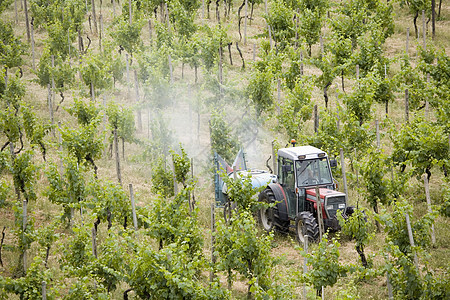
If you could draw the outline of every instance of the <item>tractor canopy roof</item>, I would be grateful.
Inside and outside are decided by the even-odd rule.
[[[307,145],[309,146],[302,146],[286,148],[282,148],[278,150],[278,156],[280,157],[287,158],[294,161],[297,160],[314,159],[316,158],[327,157],[327,153],[315,147],[311,146]]]

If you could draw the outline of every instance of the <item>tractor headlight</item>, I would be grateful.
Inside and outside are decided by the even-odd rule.
[[[343,204],[339,204],[338,207],[340,209],[345,209],[345,203],[341,203]]]
[[[333,205],[327,205],[326,208],[328,210],[332,210],[333,209]]]

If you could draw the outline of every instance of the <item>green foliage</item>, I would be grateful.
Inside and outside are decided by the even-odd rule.
[[[11,24],[7,23],[0,19],[0,65],[6,68],[21,67],[23,63],[22,55],[26,55],[26,45],[21,42],[19,38],[14,35],[13,29]]]
[[[103,147],[103,141],[102,137],[98,135],[98,125],[100,120],[98,116],[95,119],[81,118],[85,121],[90,121],[89,124],[82,126],[78,129],[67,126],[62,126],[61,129],[62,143],[64,148],[72,155],[76,158],[79,164],[91,163],[96,170],[94,160],[100,158]]]
[[[0,182],[0,208],[2,208],[7,205],[6,200],[8,199],[10,192],[10,187],[8,182],[5,181],[7,180],[2,179]]]
[[[359,121],[360,125],[367,121],[371,118],[371,113],[376,87],[372,73],[370,73],[365,77],[359,79],[356,86],[351,94],[346,94],[344,98],[344,102],[346,106],[348,111],[356,117]]]
[[[420,71],[420,67],[414,67],[412,66],[408,56],[405,55],[402,60],[401,65],[401,70],[394,78],[395,83],[403,88],[401,92],[405,93],[405,89],[408,89],[408,104],[410,109],[417,110],[423,108],[424,104],[428,99],[432,99],[434,92],[431,86],[427,85],[426,80],[423,73]]]
[[[210,291],[202,285],[198,273],[203,267],[204,263],[197,258],[193,259],[186,255],[187,245],[181,245],[171,244],[159,251],[154,251],[146,246],[142,246],[138,248],[136,253],[130,263],[130,271],[126,280],[129,285],[138,296],[142,299],[223,299],[225,298],[224,292],[216,285],[211,286],[212,290]],[[217,293],[222,296],[210,297],[210,293]]]
[[[389,171],[387,161],[387,156],[382,152],[378,150],[369,150],[364,160],[361,165],[361,174],[364,182],[365,198],[372,208],[376,211],[377,205],[378,203],[385,204],[389,204],[391,200],[389,196],[389,182],[386,176]]]
[[[223,178],[224,184],[224,188],[226,188],[228,198],[237,205],[239,211],[240,210],[255,211],[259,204],[257,197],[253,197],[263,190],[265,186],[258,188],[253,188],[251,174],[243,173],[238,173],[236,180],[227,176],[226,174],[222,174],[220,178]]]
[[[97,90],[102,90],[107,88],[111,86],[110,66],[108,61],[104,60],[101,53],[96,54],[92,52],[88,52],[87,54],[82,57],[81,62],[80,70],[84,84],[90,89],[92,83],[96,91]]]
[[[46,148],[44,140],[46,135],[50,132],[51,125],[40,120],[36,116],[34,112],[34,108],[26,105],[24,105],[20,108],[22,109],[23,123],[24,130],[29,141],[32,146],[39,146],[43,154],[45,160]]]
[[[61,245],[62,249],[61,248],[62,255],[61,259],[61,263],[65,268],[66,271],[72,276],[77,276],[81,277],[88,275],[89,269],[89,264],[95,259],[92,253],[91,244],[91,234],[87,227],[82,225],[72,227],[73,235],[68,237],[68,242],[65,246]]]
[[[411,257],[401,251],[398,246],[392,243],[387,243],[386,248],[390,255],[385,264],[384,269],[389,275],[390,282],[393,288],[394,297],[404,299],[446,299],[450,294],[450,290],[448,284],[449,277],[447,273],[438,274],[428,269],[428,262],[425,260],[422,266],[417,269]]]
[[[381,70],[386,62],[386,60],[383,55],[383,48],[382,50],[383,40],[382,33],[377,25],[373,25],[367,28],[368,31],[364,34],[360,36],[357,40],[359,47],[353,54],[352,57],[353,63],[359,66],[360,72],[360,76],[363,77],[367,76],[375,69]]]
[[[219,48],[223,47],[227,44],[229,39],[225,30],[226,29],[219,25],[213,27],[205,26],[201,27],[199,31],[195,34],[195,38],[198,43],[200,50],[200,57],[207,72],[211,73],[211,72],[216,65],[219,58]]]
[[[305,281],[314,287],[316,291],[320,291],[322,287],[333,286],[339,278],[345,276],[347,272],[346,267],[340,264],[339,259],[340,254],[339,251],[340,244],[337,240],[333,238],[330,244],[326,233],[322,238],[322,239],[317,248],[306,255],[308,264],[313,268],[302,276]]]
[[[147,104],[153,108],[162,109],[166,107],[172,103],[172,88],[170,83],[169,54],[171,53],[171,49],[167,45],[162,45],[161,47],[147,51],[146,51],[137,57],[137,62],[139,65],[139,78],[145,82],[143,86],[145,98],[147,99]]]
[[[27,201],[31,201],[36,200],[37,197],[35,187],[37,180],[38,168],[32,160],[34,153],[31,149],[18,154],[15,158],[12,167],[12,171],[14,183],[15,187],[22,193],[24,197]]]
[[[111,223],[120,221],[125,226],[127,220],[132,220],[131,215],[131,205],[127,194],[119,184],[108,181],[100,181],[94,178],[90,183],[87,189],[87,193],[91,196],[85,205],[91,209],[100,221],[108,221],[108,229],[111,225]]]
[[[1,0],[0,3],[0,15],[4,11],[12,4],[13,0]]]
[[[300,17],[299,32],[299,36],[303,38],[306,43],[308,47],[308,53],[311,57],[311,46],[318,42],[321,34],[321,29],[323,24],[324,14],[320,10],[305,8],[307,9],[302,10]]]
[[[343,123],[342,130],[342,136],[345,137],[345,145],[344,149],[349,153],[354,153],[355,149],[359,156],[362,156],[372,145],[374,141],[376,136],[374,131],[371,127],[369,123],[365,123],[361,125],[361,120],[351,113],[348,112],[342,116]]]
[[[81,100],[82,99],[74,99],[73,106],[66,109],[69,114],[76,117],[79,125],[83,126],[87,126],[98,121],[100,117],[99,112],[100,114],[100,110],[94,102]]]
[[[216,238],[215,253],[219,258],[218,269],[227,272],[228,283],[230,287],[233,280],[233,275],[232,271],[236,271],[248,280],[249,292],[252,290],[252,286],[256,284],[267,292],[270,281],[270,271],[273,264],[273,260],[270,254],[271,250],[272,235],[259,235],[256,226],[256,222],[253,217],[251,212],[243,209],[239,209],[237,214],[232,218],[230,226],[220,219],[217,223],[215,236]]]
[[[273,104],[273,96],[272,92],[273,86],[272,79],[273,81],[273,75],[269,72],[255,71],[252,75],[249,83],[246,88],[246,96],[252,101],[256,108],[257,114],[259,117],[262,112],[269,110]]]
[[[196,15],[195,11],[200,5],[199,1],[195,0],[190,3],[187,1],[176,0],[169,2],[170,8],[170,19],[175,28],[180,36],[183,37],[190,38],[194,33],[197,29],[197,26],[194,22]]]
[[[443,185],[444,190],[443,195],[443,200],[439,211],[441,215],[448,217],[450,217],[450,184],[449,186],[448,181],[447,179],[446,184]]]
[[[72,87],[74,83],[75,79],[75,75],[76,69],[72,67],[68,61],[62,60],[59,56],[55,56],[55,67],[52,68],[50,51],[46,47],[39,61],[38,68],[36,72],[37,78],[36,80],[41,87],[47,88],[48,85],[52,86],[52,77],[55,84],[56,92],[64,92]]]
[[[283,49],[292,42],[292,40],[295,35],[295,26],[293,22],[294,12],[288,6],[284,1],[272,1],[270,3],[268,15],[264,16],[266,20],[267,25],[271,27],[271,37],[280,48]],[[266,29],[266,36],[270,35],[269,34],[268,29]]]
[[[85,1],[81,0],[58,0],[50,2],[43,0],[31,0],[29,6],[31,18],[33,18],[35,28],[50,26],[55,23],[60,23],[65,33],[69,29],[73,32],[77,32],[78,29],[81,29],[81,26],[84,20],[86,9]]]
[[[135,127],[134,115],[132,110],[119,105],[115,102],[112,101],[107,104],[106,110],[106,114],[108,118],[109,123],[112,128],[117,130],[117,135],[118,137],[131,142],[136,140],[134,135],[136,130]],[[112,131],[112,139],[114,134]]]
[[[174,195],[173,173],[166,165],[165,161],[161,156],[156,162],[152,170],[152,192],[161,194],[164,197],[170,197]]]
[[[298,138],[302,128],[303,123],[311,118],[312,111],[313,107],[311,99],[312,87],[311,82],[305,77],[297,80],[294,87],[287,95],[285,102],[280,105],[281,113],[277,115],[279,123],[279,127],[284,129],[288,137],[293,138]]]
[[[172,150],[171,152],[174,166],[175,175],[177,182],[182,183],[185,189],[187,185],[187,179],[188,179],[191,168],[190,160],[181,144],[180,143],[180,147],[181,155],[180,155],[176,153]]]
[[[23,299],[30,299],[37,300],[42,299],[42,282],[50,283],[52,280],[52,274],[51,270],[45,269],[43,265],[43,259],[36,255],[28,268],[26,276],[18,278],[4,277],[0,276],[0,299],[9,299],[12,293]],[[51,299],[56,299],[56,295],[49,289],[47,289],[46,299],[53,300]]]
[[[361,258],[361,261],[364,267],[371,267],[372,264],[367,262],[364,252],[364,248],[368,245],[369,241],[374,237],[374,229],[371,222],[368,219],[365,211],[359,208],[356,208],[353,213],[345,220],[341,214],[337,214],[338,220],[342,227],[342,234],[350,237],[351,239],[355,239],[355,247],[357,251]]]
[[[122,48],[126,51],[131,55],[141,50],[143,46],[143,42],[141,38],[141,32],[144,25],[144,21],[140,19],[136,20],[133,20],[132,24],[130,24],[128,18],[129,14],[127,10],[126,13],[116,18],[113,23],[114,30],[110,32],[111,37],[116,45]],[[128,1],[126,4],[128,10]]]
[[[332,29],[335,33],[343,38],[352,40],[352,48],[355,49],[357,45],[358,38],[366,32],[370,32],[372,30],[376,30],[379,40],[375,40],[381,44],[385,42],[386,38],[394,33],[393,11],[392,4],[378,0],[372,1],[347,0],[340,4],[337,10],[339,14],[330,20]]]
[[[64,173],[60,175],[58,168],[55,164],[50,163],[45,173],[48,180],[49,184],[45,194],[52,203],[63,205],[64,211],[62,218],[62,220],[71,218],[70,207],[74,207],[79,201],[83,201],[87,198],[85,171],[83,165],[79,165],[75,159],[69,156],[64,159]]]
[[[413,257],[414,253],[421,249],[424,249],[430,246],[431,242],[431,225],[433,224],[435,216],[434,213],[425,215],[421,218],[414,222],[412,218],[412,206],[408,204],[403,200],[392,203],[393,212],[388,214],[384,208],[378,216],[374,217],[381,223],[386,234],[386,243],[388,244],[393,243],[403,254],[407,256],[410,261],[413,261]],[[410,244],[406,222],[405,213],[409,213],[414,242],[416,249],[413,249]]]
[[[330,155],[336,156],[340,153],[340,148],[345,148],[346,137],[338,127],[338,115],[329,110],[321,111],[319,116],[320,124],[317,133],[307,138],[309,144],[325,151]]]
[[[212,151],[216,152],[223,158],[227,161],[232,161],[234,158],[235,152],[236,154],[239,149],[238,143],[233,136],[232,131],[229,125],[225,121],[221,114],[217,111],[213,111],[211,115],[210,125],[211,139],[211,145]]]
[[[147,232],[152,237],[158,240],[160,244],[160,249],[173,243],[181,247],[185,247],[185,254],[193,258],[201,256],[201,249],[203,242],[197,223],[197,211],[190,212],[188,206],[189,193],[193,187],[189,186],[180,192],[172,199],[164,198],[160,195],[154,200],[153,207],[148,217],[149,228]]]
[[[412,169],[413,174],[420,176],[426,171],[430,177],[432,167],[436,165],[443,166],[448,163],[449,152],[448,137],[442,126],[425,121],[421,118],[417,117],[409,124],[405,124],[399,129],[392,130],[391,137],[393,148],[392,158],[395,165],[400,165],[402,172],[408,164]]]

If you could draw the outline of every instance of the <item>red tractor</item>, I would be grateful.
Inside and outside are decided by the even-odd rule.
[[[267,188],[259,194],[259,200],[268,203],[275,203],[272,207],[260,209],[258,213],[261,224],[265,230],[270,231],[275,227],[279,230],[286,231],[294,224],[297,238],[300,242],[304,242],[304,236],[308,235],[313,242],[319,238],[319,218],[323,219],[324,230],[329,229],[333,231],[341,230],[336,216],[339,211],[345,216],[352,213],[352,207],[347,207],[346,194],[336,191],[337,184],[332,175],[331,167],[337,164],[335,160],[329,160],[326,152],[311,146],[301,146],[299,147],[283,148],[278,150],[278,175],[277,182],[268,184]],[[317,207],[317,191],[320,197],[320,212]]]
[[[234,164],[238,172],[250,173],[253,187],[266,187],[258,196],[259,201],[269,204],[257,212],[262,227],[267,231],[276,230],[286,232],[294,226],[298,241],[304,243],[304,235],[308,235],[311,241],[317,241],[319,237],[319,227],[322,222],[324,231],[328,230],[335,231],[340,230],[340,226],[336,216],[339,212],[345,217],[353,212],[353,208],[347,206],[347,194],[337,191],[337,181],[332,177],[331,167],[338,165],[335,159],[330,161],[326,152],[311,146],[287,147],[278,150],[278,169],[277,176],[261,170],[247,170],[242,150],[239,153]],[[216,174],[216,202],[227,210],[227,205],[231,205],[226,201],[227,197],[226,187],[220,177]],[[233,176],[233,170],[219,157],[216,161],[218,169],[226,169],[228,176]],[[320,198],[320,209],[317,208],[317,192]]]

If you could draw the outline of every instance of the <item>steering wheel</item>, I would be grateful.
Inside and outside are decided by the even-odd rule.
[[[308,178],[302,182],[302,185],[311,184],[317,184],[320,182],[315,178]]]

